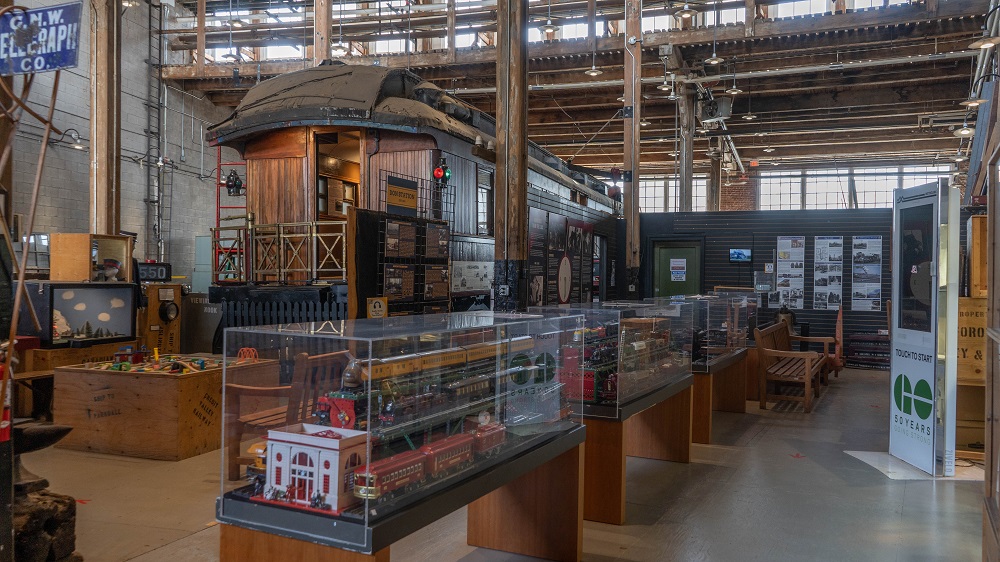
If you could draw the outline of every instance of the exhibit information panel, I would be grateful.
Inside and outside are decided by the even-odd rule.
[[[504,470],[580,427],[579,408],[579,378],[566,374],[567,359],[582,356],[581,315],[556,317],[478,312],[226,329],[224,345],[227,365],[223,387],[223,477],[217,515],[222,522],[369,554],[400,529],[399,518],[429,522],[441,515],[443,498],[460,496],[468,500],[470,486],[485,494],[492,489],[478,483],[487,475]],[[269,360],[280,364],[281,384],[262,388],[239,379],[235,366]],[[461,506],[450,504],[444,514]]]
[[[894,190],[893,281],[891,384],[890,454],[934,476],[954,476],[955,434],[955,404],[957,361],[958,269],[959,220],[958,191],[943,183]]]

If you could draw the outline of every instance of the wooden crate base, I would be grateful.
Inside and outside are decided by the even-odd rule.
[[[99,370],[82,366],[56,368],[53,415],[55,423],[73,426],[75,430],[56,445],[63,448],[152,459],[177,461],[218,449],[221,444],[221,404],[222,368],[184,374],[119,372]],[[276,386],[279,377],[277,362],[269,362],[229,368],[230,372],[246,368],[251,376],[239,378],[260,386]]]

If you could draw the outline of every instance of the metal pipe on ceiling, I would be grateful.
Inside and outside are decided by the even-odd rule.
[[[701,84],[735,78],[757,78],[773,76],[786,76],[834,70],[847,70],[895,65],[932,60],[947,60],[962,59],[978,54],[979,50],[966,50],[946,53],[930,54],[865,61],[847,62],[843,63],[843,68],[833,68],[829,65],[813,65],[756,71],[732,73],[707,77],[678,77],[678,82]],[[529,87],[530,91],[553,91],[572,90],[607,87],[624,87],[624,81],[620,79],[611,80],[548,84],[536,84]],[[496,92],[496,87],[481,87],[479,88],[460,88],[447,90],[451,95],[475,95],[492,94]],[[663,77],[647,77],[642,79],[642,84],[659,84]]]

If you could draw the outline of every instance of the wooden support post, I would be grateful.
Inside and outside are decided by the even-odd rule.
[[[456,0],[447,0],[447,44],[448,60],[453,63],[456,61]]]
[[[313,53],[313,59],[314,65],[318,65],[323,61],[331,58],[332,7],[330,0],[315,0],[314,6]]]
[[[120,230],[121,196],[120,190],[121,172],[120,162],[121,144],[121,9],[119,0],[91,0],[90,79],[90,151],[91,159],[90,182],[90,231],[97,234],[118,234]]]
[[[617,525],[621,525],[625,523],[626,481],[625,423],[614,419],[585,418],[584,422],[587,429],[584,471],[584,519],[588,520]]]
[[[683,212],[688,212],[692,211],[693,179],[693,161],[695,118],[696,101],[692,88],[685,84],[680,86],[678,104],[680,139],[680,168],[678,192],[679,210]]]
[[[745,36],[750,37],[754,36],[754,25],[756,17],[756,0],[745,0]]]
[[[638,299],[640,295],[639,273],[640,269],[640,220],[638,187],[640,183],[640,128],[642,105],[641,77],[642,54],[641,43],[642,37],[640,3],[627,1],[625,17],[625,40],[624,83],[625,88],[624,151],[624,194],[623,201],[626,230],[626,285],[625,299]]]
[[[592,52],[596,49],[597,35],[596,6],[596,0],[588,0],[587,6],[588,22],[588,47]]]
[[[390,562],[390,547],[369,555],[285,537],[261,531],[257,531],[226,524],[220,524],[220,562],[245,562],[251,560],[286,560],[340,562]]]
[[[206,15],[206,0],[198,0],[197,5],[197,21],[196,52],[194,53],[196,73],[199,77],[204,75],[204,65],[206,53],[206,41],[205,37]]]
[[[722,176],[722,158],[711,161],[710,166],[706,198],[706,211],[720,211]]]
[[[521,309],[526,305],[527,287],[522,278],[526,268],[527,248],[527,166],[528,54],[527,44],[528,0],[498,0],[497,11],[497,161],[494,195],[495,223],[495,261],[494,282],[496,286],[495,310],[506,311]]]
[[[626,421],[627,425],[625,432],[626,442],[626,454],[630,456],[685,463],[690,462],[690,453],[692,437],[692,404],[693,392],[692,387],[688,387],[666,400],[633,416]]]
[[[584,481],[582,475],[585,451],[582,444],[468,505],[468,545],[560,561],[579,561],[582,555]]]

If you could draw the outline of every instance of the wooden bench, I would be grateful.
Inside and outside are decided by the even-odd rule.
[[[306,353],[300,353],[295,356],[291,385],[272,387],[260,387],[241,385],[238,381],[225,383],[225,410],[224,429],[228,480],[237,480],[241,478],[241,467],[253,463],[256,459],[244,454],[243,443],[244,435],[250,433],[255,436],[266,434],[268,430],[307,421],[313,417],[314,407],[319,397],[340,389],[343,372],[349,361],[347,350],[311,356]],[[250,411],[241,411],[241,405],[260,403],[271,399],[280,405],[263,409],[254,408]]]
[[[813,398],[818,398],[821,385],[828,384],[829,360],[829,346],[835,343],[834,338],[824,337],[804,337],[791,334],[786,323],[781,321],[763,329],[755,328],[754,332],[758,355],[758,379],[760,387],[760,408],[765,410],[768,399],[802,401],[806,412],[811,413]],[[792,351],[791,345],[793,341],[823,343],[824,350],[822,354],[814,351]],[[803,397],[776,393],[780,385],[789,385],[802,386],[804,391]],[[775,394],[767,394],[769,381],[775,384]]]

